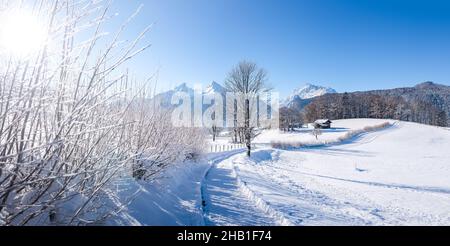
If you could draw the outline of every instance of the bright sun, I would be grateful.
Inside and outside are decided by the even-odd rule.
[[[15,11],[4,14],[0,13],[0,51],[16,56],[21,56],[28,55],[39,50],[45,42],[47,35],[43,24],[37,18],[27,11]]]

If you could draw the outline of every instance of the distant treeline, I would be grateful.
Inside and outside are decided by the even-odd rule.
[[[447,115],[445,111],[429,102],[418,100],[413,100],[407,101],[401,96],[382,95],[365,93],[364,94],[350,93],[344,93],[342,94],[328,94],[315,99],[302,110],[303,120],[307,122],[312,122],[317,119],[321,119],[325,118],[330,119],[372,118],[385,119],[395,119],[404,121],[408,121],[439,126],[447,126]]]

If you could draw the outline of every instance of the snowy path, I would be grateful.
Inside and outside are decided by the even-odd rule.
[[[205,220],[205,225],[223,225],[227,226],[232,225],[271,225],[276,224],[276,221],[262,210],[252,201],[249,198],[242,190],[239,184],[235,173],[231,165],[232,157],[212,167],[205,178],[206,183],[203,188],[203,201]]]
[[[355,205],[348,203],[340,203],[322,194],[307,189],[298,185],[288,176],[281,174],[267,173],[259,168],[256,175],[250,178],[252,172],[247,172],[241,177],[236,173],[243,173],[235,168],[245,157],[233,156],[213,166],[205,177],[203,188],[204,211],[205,225],[300,225],[304,224],[315,225],[358,225],[371,224],[366,218],[377,219],[372,211],[361,212],[365,209],[360,207],[359,216],[355,216]],[[251,184],[240,180],[251,180]],[[267,167],[272,167],[266,163]]]
[[[363,134],[341,144],[293,150],[283,150],[266,147],[258,148],[249,159],[243,154],[238,154],[219,162],[210,169],[203,183],[205,225],[284,225],[288,224],[301,225],[438,225],[450,223],[450,184],[448,177],[450,170],[448,163],[450,156],[446,150],[449,145],[450,136],[447,131],[437,128],[407,123],[401,123],[387,129]]]

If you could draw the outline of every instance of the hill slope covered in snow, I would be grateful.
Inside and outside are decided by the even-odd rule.
[[[337,143],[331,140],[340,138],[350,132],[382,124],[387,120],[366,119],[336,120],[332,129],[323,132],[319,139],[326,139],[334,144],[286,149],[273,148],[270,144],[273,140],[286,139],[297,141],[311,141],[309,130],[287,133],[273,131],[263,132],[259,137],[257,147],[251,158],[247,158],[240,150],[210,154],[207,160],[177,166],[177,170],[168,171],[157,184],[144,187],[145,192],[125,210],[122,223],[165,225],[431,225],[450,225],[450,154],[450,129],[389,120],[390,126],[381,129],[360,133]],[[160,187],[171,187],[162,192]]]

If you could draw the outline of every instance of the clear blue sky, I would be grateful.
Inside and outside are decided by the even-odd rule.
[[[213,81],[222,82],[232,66],[243,59],[254,61],[269,72],[270,84],[284,96],[294,88],[310,83],[333,87],[340,92],[406,86],[412,86],[420,82],[429,81],[450,85],[450,1],[380,0],[299,0],[293,1],[255,0],[115,0],[114,11],[120,12],[119,19],[127,17],[138,6],[144,3],[144,9],[127,33],[130,37],[149,24],[155,22],[154,28],[146,40],[153,44],[152,48],[129,65],[137,76],[150,75],[159,68],[159,79],[160,89],[170,88],[182,82],[207,84]]]

